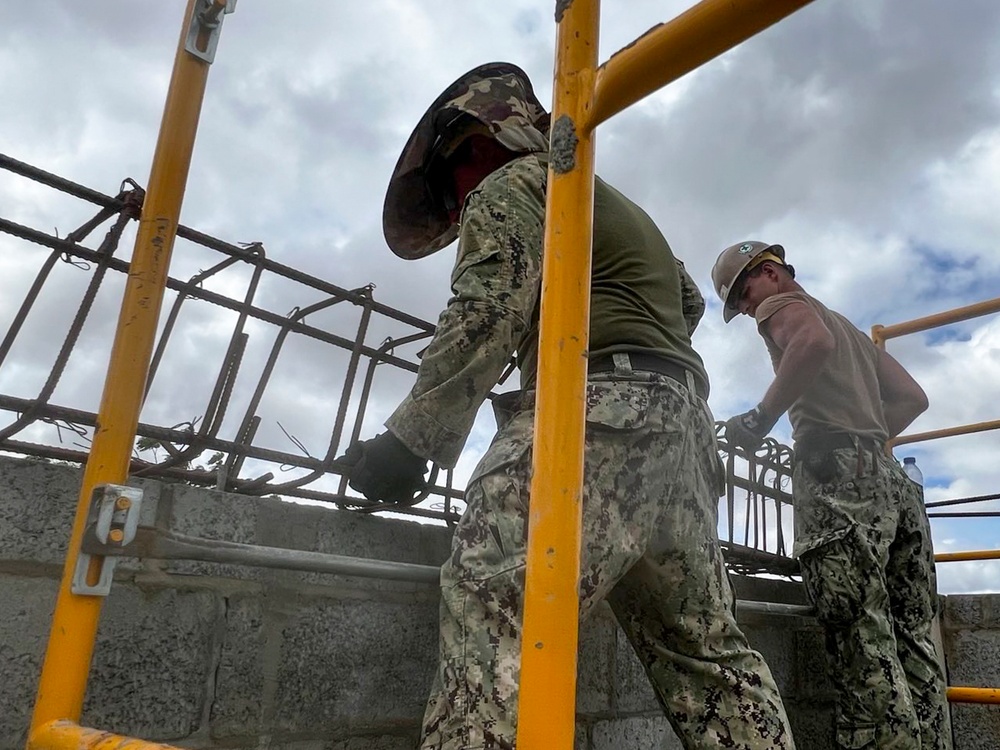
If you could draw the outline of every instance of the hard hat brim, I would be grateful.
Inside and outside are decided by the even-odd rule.
[[[785,251],[781,245],[751,241],[729,246],[720,256],[713,271],[713,282],[716,286],[716,291],[723,303],[723,322],[728,323],[740,313],[736,306],[729,304],[733,291],[737,286],[740,277],[755,265],[754,261],[766,253],[773,255],[780,263],[784,265]],[[741,256],[741,261],[737,267],[729,271],[723,279],[716,278],[716,272],[725,257],[739,248],[744,249],[748,244],[753,246],[752,251]]]

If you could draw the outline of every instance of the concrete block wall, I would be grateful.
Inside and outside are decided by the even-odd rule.
[[[125,560],[120,565],[104,609],[81,723],[88,726],[192,748],[272,748],[284,750],[401,750],[414,748],[437,656],[437,591],[436,586],[185,561]],[[0,457],[0,750],[19,750],[24,744],[78,489],[79,470],[65,466]],[[174,484],[145,481],[144,522],[193,536],[424,564],[439,564],[447,555],[450,533],[445,527],[352,514],[265,498],[241,497]],[[606,607],[581,627],[577,750],[680,748],[637,661]],[[800,748],[829,750],[832,694],[826,677],[821,633],[810,619],[758,615],[741,618],[749,637],[769,662],[782,691]],[[957,627],[947,630],[949,648],[964,660],[982,662],[1000,642],[1000,604],[974,597],[948,610]],[[741,579],[736,582],[740,597],[793,602],[800,593],[788,584]],[[996,714],[988,710],[968,714],[975,727],[957,750],[1000,747],[1000,741],[983,745],[981,726],[995,726]],[[970,684],[1000,684],[994,675],[969,674]]]
[[[942,634],[948,665],[948,684],[957,686],[1000,688],[1000,594],[981,595],[956,595],[945,597],[942,625]],[[952,725],[956,750],[995,750],[1000,747],[1000,705],[952,704]]]

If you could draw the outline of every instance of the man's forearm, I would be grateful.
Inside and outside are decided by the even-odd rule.
[[[454,466],[475,420],[477,412],[510,360],[515,343],[522,331],[520,321],[485,303],[453,300],[438,322],[438,331],[423,357],[416,382],[411,392],[385,424],[412,452],[448,467]]]

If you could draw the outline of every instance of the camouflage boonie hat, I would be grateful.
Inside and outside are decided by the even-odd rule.
[[[431,192],[426,177],[427,159],[440,137],[447,137],[448,131],[463,115],[473,117],[485,126],[496,141],[515,153],[545,152],[548,148],[547,134],[549,115],[534,94],[530,81],[524,71],[511,63],[497,62],[479,66],[463,75],[444,90],[422,116],[403,149],[389,182],[383,208],[383,232],[388,245],[397,256],[406,259],[417,259],[432,254],[455,240],[458,230]]]

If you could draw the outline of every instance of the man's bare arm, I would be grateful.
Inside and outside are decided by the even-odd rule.
[[[890,438],[896,437],[922,413],[928,408],[928,398],[921,387],[897,360],[883,350],[878,349],[877,373],[885,417]]]
[[[804,303],[792,303],[775,312],[763,324],[767,333],[782,352],[781,359],[774,378],[761,402],[763,409],[772,420],[777,420],[806,390],[822,369],[835,347],[833,335],[817,314]]]

